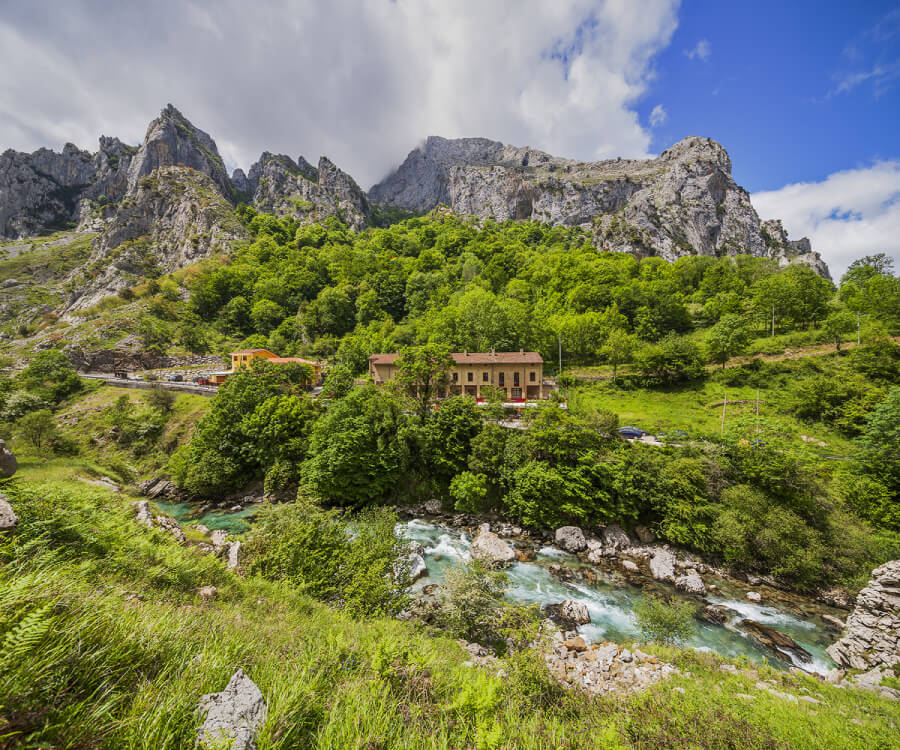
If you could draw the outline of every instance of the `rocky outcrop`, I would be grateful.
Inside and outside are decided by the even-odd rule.
[[[4,494],[0,493],[0,531],[11,529],[16,527],[18,523],[18,518],[9,502]]]
[[[809,239],[804,237],[798,240],[789,240],[787,232],[784,228],[781,219],[769,219],[761,222],[760,228],[767,250],[768,255],[783,265],[791,263],[801,263],[807,265],[824,278],[831,279],[830,271],[818,252],[813,251]]]
[[[587,546],[587,542],[581,528],[576,526],[566,526],[556,529],[554,537],[556,544],[566,551],[574,553],[584,550]]]
[[[610,549],[614,551],[624,550],[631,546],[631,541],[625,531],[618,524],[610,524],[604,528],[601,536],[604,548]]]
[[[470,551],[473,558],[492,564],[501,565],[511,564],[516,561],[515,549],[509,544],[487,529],[484,524],[480,529],[472,544]]]
[[[141,178],[134,192],[120,204],[114,216],[93,242],[93,249],[87,264],[73,278],[74,289],[65,307],[66,312],[88,307],[147,276],[153,277],[178,269],[216,252],[228,250],[233,242],[246,237],[246,231],[234,216],[229,203],[222,197],[209,177],[199,172],[182,167],[165,167]]]
[[[290,156],[272,154],[265,152],[251,169],[246,184],[253,197],[253,202],[257,209],[281,216],[290,215],[304,222],[319,222],[330,216],[336,216],[353,229],[358,230],[365,228],[372,217],[367,198],[354,180],[325,157],[321,157],[317,169],[312,167],[301,155],[296,163]]]
[[[562,628],[569,630],[577,628],[580,625],[588,624],[591,620],[589,611],[586,605],[580,602],[573,600],[566,600],[560,603],[543,605],[542,610],[545,615]]]
[[[231,678],[223,691],[202,696],[198,710],[205,718],[198,732],[198,745],[207,748],[228,748],[232,750],[252,750],[256,749],[255,738],[266,718],[267,706],[264,696],[256,684],[246,675],[242,669],[238,669]]]
[[[855,607],[847,619],[847,631],[842,638],[827,649],[830,656],[839,664],[857,669],[869,669],[873,667],[892,667],[900,663],[900,560],[894,560],[875,569],[867,586],[858,594]]]
[[[136,521],[141,524],[149,528],[153,528],[153,518],[150,507],[149,502],[144,500],[132,502],[132,508],[134,512]]]
[[[692,595],[703,596],[706,594],[706,587],[700,575],[695,570],[689,570],[686,574],[675,578],[674,583],[676,589]]]
[[[527,147],[515,147],[481,138],[446,139],[432,136],[411,152],[397,170],[368,192],[372,202],[422,213],[444,203],[457,213],[500,220],[527,219],[567,226],[580,226],[590,231],[596,246],[603,250],[632,252],[640,256],[655,255],[670,261],[689,254],[719,255],[748,254],[774,257],[783,262],[801,256],[814,260],[808,240],[790,241],[780,236],[770,241],[746,191],[735,183],[731,175],[731,160],[723,147],[710,139],[691,136],[680,141],[652,160],[615,159],[596,162],[584,162],[556,157]],[[820,259],[812,266],[827,273]]]
[[[17,460],[14,454],[6,445],[5,440],[0,440],[0,477],[5,478],[12,477],[16,472],[18,468]]]

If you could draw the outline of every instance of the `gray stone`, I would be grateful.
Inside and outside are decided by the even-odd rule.
[[[149,502],[145,500],[134,501],[131,506],[134,511],[137,522],[143,524],[149,528],[153,528],[153,518],[150,509]]]
[[[242,670],[238,668],[223,691],[202,696],[198,711],[205,714],[205,719],[198,732],[198,742],[202,747],[213,748],[228,747],[232,750],[255,750],[255,738],[266,717],[267,709],[266,701],[257,685]]]
[[[679,590],[693,595],[702,596],[706,595],[706,587],[700,575],[693,571],[689,571],[687,574],[677,577],[674,582],[675,587]]]
[[[748,591],[745,596],[747,600],[752,602],[757,603],[761,602],[761,596],[758,592]]]
[[[9,502],[4,494],[0,493],[0,530],[5,530],[15,528],[18,523],[18,518]]]
[[[434,515],[438,515],[442,513],[442,506],[440,500],[436,499],[432,499],[425,502],[424,507],[427,514]]]
[[[470,551],[472,557],[492,564],[505,565],[515,562],[516,557],[514,548],[508,543],[500,539],[495,533],[481,529],[472,544]]]
[[[655,534],[643,525],[636,525],[633,531],[640,543],[645,545],[653,543],[656,539]]]
[[[624,559],[621,561],[621,565],[624,570],[629,573],[638,573],[639,569],[638,565],[634,562],[628,559]]]
[[[210,540],[216,552],[220,552],[225,549],[227,542],[227,531],[220,529],[215,529],[210,534]]]
[[[237,570],[239,563],[239,557],[241,545],[240,541],[229,542],[227,548],[226,569],[231,570]]]
[[[671,551],[664,548],[660,548],[655,551],[649,562],[649,566],[652,577],[656,580],[674,582],[675,578],[675,556]]]
[[[602,535],[603,547],[615,550],[625,549],[631,546],[631,541],[628,536],[618,524],[610,524],[604,528]]]
[[[580,602],[572,600],[566,600],[561,604],[560,613],[563,618],[578,625],[587,624],[591,622],[590,614],[586,605]]]
[[[6,446],[5,441],[0,440],[0,477],[7,478],[11,477],[16,473],[18,466],[16,458],[13,452]]]
[[[900,663],[900,560],[894,560],[875,569],[866,587],[857,596],[856,605],[846,621],[846,633],[840,640],[828,647],[827,652],[838,664],[856,669],[870,669],[874,667],[892,667]]]
[[[571,552],[578,552],[584,550],[587,546],[583,531],[580,527],[574,526],[565,526],[557,529],[554,536],[556,543],[565,550]]]

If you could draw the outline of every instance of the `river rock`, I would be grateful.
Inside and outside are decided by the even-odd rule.
[[[821,618],[828,628],[841,632],[846,626],[845,622],[836,617],[826,614],[822,614]]]
[[[704,607],[703,612],[703,618],[715,624],[721,625],[726,623],[728,619],[727,610],[723,607],[711,604]]]
[[[748,601],[752,602],[757,603],[761,602],[761,596],[758,592],[748,591],[745,596]]]
[[[163,530],[168,532],[180,544],[186,544],[186,536],[179,523],[174,519],[170,517],[161,515],[154,518],[154,522],[156,526]]]
[[[706,588],[701,576],[691,569],[686,575],[679,576],[674,582],[675,587],[679,590],[693,595],[702,596],[706,595]]]
[[[618,524],[610,524],[604,528],[602,535],[602,539],[604,547],[614,550],[626,549],[631,546],[631,541],[623,529]]]
[[[675,579],[675,555],[669,549],[661,548],[656,550],[650,560],[649,565],[652,577],[656,580],[673,582]]]
[[[136,521],[149,528],[153,528],[153,519],[150,510],[149,502],[145,500],[134,501],[131,506],[134,511]]]
[[[830,656],[839,664],[857,669],[870,669],[874,667],[892,667],[900,663],[900,560],[894,560],[875,569],[867,586],[858,594],[855,607],[847,619],[845,636],[826,649]]]
[[[648,544],[652,544],[656,538],[652,531],[650,531],[645,525],[638,525],[634,527],[633,532],[641,544],[647,545]]]
[[[598,564],[602,562],[604,557],[616,555],[614,550],[605,550],[601,541],[595,538],[589,538],[586,542],[586,556],[588,561],[594,564]]]
[[[566,551],[575,553],[586,549],[587,543],[583,532],[581,528],[576,526],[565,526],[557,529],[554,536],[555,542]]]
[[[510,544],[502,540],[492,532],[481,529],[473,542],[470,550],[472,557],[492,564],[507,565],[516,561],[515,550]]]
[[[266,719],[267,707],[266,702],[258,686],[246,675],[242,669],[238,669],[222,692],[204,695],[201,699],[198,711],[207,715],[198,733],[198,742],[202,747],[213,748],[227,747],[231,750],[255,750],[255,736]]]
[[[566,628],[590,623],[590,614],[586,605],[580,602],[572,600],[566,600],[558,605],[547,605],[546,610],[549,612],[551,608],[555,608],[557,613],[557,617],[551,619],[556,619],[558,624]]]
[[[426,575],[427,569],[425,560],[422,555],[413,552],[404,558],[408,572],[408,581],[412,582]],[[395,567],[395,577],[399,577],[401,570],[399,565]]]
[[[15,528],[18,522],[18,519],[6,497],[4,494],[0,493],[0,530],[5,530]]]
[[[210,540],[216,553],[218,553],[224,550],[227,543],[227,531],[220,529],[215,529],[210,534]]]
[[[756,640],[774,653],[783,658],[785,653],[792,654],[805,663],[811,662],[812,656],[789,636],[761,623],[747,619],[743,619],[740,624]]]
[[[439,515],[443,512],[442,507],[441,501],[437,499],[430,499],[424,503],[424,508],[427,514],[432,515]]]
[[[13,452],[6,446],[5,441],[0,440],[0,477],[7,478],[11,477],[16,473],[18,466],[17,460]]]
[[[226,570],[235,570],[238,568],[241,543],[240,541],[229,542],[227,549],[226,564]]]
[[[626,559],[621,560],[621,565],[624,570],[629,573],[639,573],[639,567],[634,561]]]

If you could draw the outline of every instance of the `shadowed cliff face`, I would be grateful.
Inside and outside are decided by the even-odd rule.
[[[640,256],[655,255],[670,261],[688,254],[726,255],[742,253],[774,257],[785,262],[796,257],[827,275],[827,269],[805,240],[791,242],[778,221],[778,231],[766,232],[746,193],[731,177],[731,159],[721,145],[709,139],[689,136],[651,160],[614,159],[590,163],[561,158],[528,148],[519,148],[480,138],[449,140],[432,136],[412,152],[395,172],[369,191],[371,202],[422,213],[443,202],[458,213],[499,220],[524,219],[589,228],[599,249],[634,253]]]

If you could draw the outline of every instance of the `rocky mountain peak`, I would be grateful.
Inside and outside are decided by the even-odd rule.
[[[694,136],[688,136],[662,152],[659,158],[664,161],[670,162],[677,161],[701,161],[714,164],[730,175],[732,168],[732,163],[729,155],[724,147],[713,139]]]
[[[163,166],[182,166],[194,169],[208,175],[224,196],[231,197],[231,183],[214,141],[209,135],[195,126],[172,105],[168,104],[149,125],[143,142],[132,159],[128,172],[128,190],[133,192],[140,178]]]

